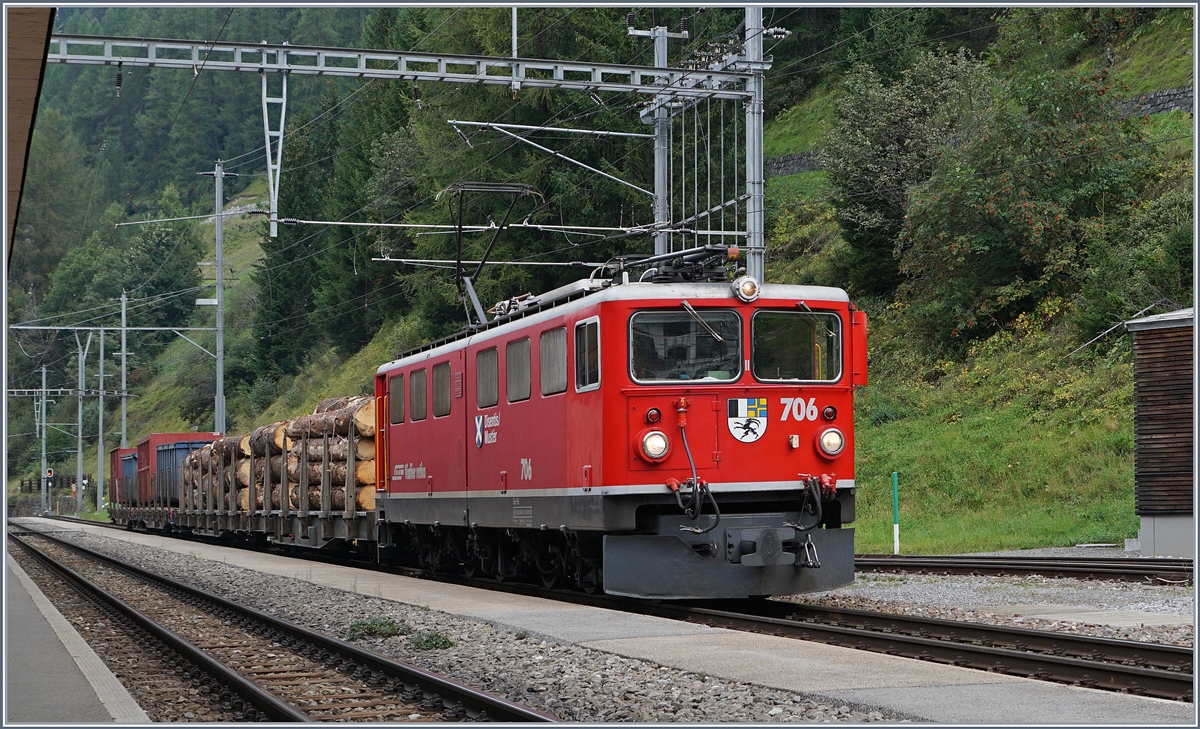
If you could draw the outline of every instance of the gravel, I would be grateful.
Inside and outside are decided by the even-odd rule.
[[[413,633],[385,638],[362,638],[356,644],[572,721],[679,722],[890,722],[914,720],[895,712],[690,672],[549,639],[483,621],[466,619],[408,604],[325,587],[295,579],[267,575],[218,562],[79,532],[64,532],[57,536],[216,594],[344,640],[353,619],[384,617],[411,627]],[[415,636],[434,633],[454,643],[450,648],[421,650],[414,643]]]

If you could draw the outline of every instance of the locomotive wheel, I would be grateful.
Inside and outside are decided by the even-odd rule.
[[[557,556],[541,555],[536,564],[543,586],[548,589],[552,589],[560,585],[563,571],[561,561]]]

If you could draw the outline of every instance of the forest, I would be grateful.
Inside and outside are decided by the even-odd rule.
[[[843,287],[880,321],[871,367],[904,381],[933,383],[999,340],[1037,324],[1071,350],[1135,315],[1192,305],[1192,122],[1190,113],[1147,114],[1137,100],[1147,93],[1192,86],[1191,10],[1174,8],[789,8],[765,8],[765,25],[788,30],[766,41],[767,158],[809,154],[815,169],[767,180],[767,279]],[[119,323],[119,296],[127,292],[130,326],[211,326],[212,311],[192,302],[212,295],[211,224],[189,221],[115,227],[117,223],[212,213],[212,163],[225,161],[225,201],[261,203],[265,187],[259,79],[247,74],[50,65],[46,72],[8,280],[9,322],[90,326]],[[538,194],[515,204],[512,215],[533,223],[609,226],[653,221],[651,206],[633,190],[494,133],[446,124],[449,119],[646,133],[635,98],[543,90],[294,76],[290,83],[280,202],[281,216],[336,222],[448,223],[457,213],[439,193],[460,180],[531,184]],[[449,271],[374,261],[377,257],[454,258],[454,236],[344,225],[286,226],[272,239],[259,215],[230,234],[247,240],[231,277],[225,372],[231,431],[255,425],[297,377],[314,377],[314,364],[333,351],[343,362],[389,331],[385,354],[459,330],[466,321]],[[56,32],[154,38],[180,38],[508,56],[512,45],[509,8],[322,7],[70,8],[57,10]],[[652,44],[627,32],[627,8],[521,8],[517,42],[520,57],[653,65]],[[212,429],[213,360],[166,332],[135,335],[130,356],[130,390],[142,393],[165,378],[177,386],[170,416],[187,428]],[[651,250],[650,236],[574,236],[527,227],[497,237],[493,260],[594,261]],[[633,9],[637,27],[690,28],[690,38],[670,45],[670,65],[684,65],[740,43],[742,8]],[[644,139],[535,132],[529,138],[642,188],[653,186],[653,148]],[[74,387],[78,348],[68,332],[9,331],[9,387],[38,387],[46,365],[52,386]],[[485,302],[551,288],[578,277],[578,269],[489,267],[477,285]],[[39,447],[29,407],[9,403],[9,476],[33,474]],[[1071,360],[1085,370],[1129,362],[1128,339],[1115,330]],[[861,413],[882,424],[903,417],[913,397],[882,387]],[[504,217],[507,199],[473,198],[464,217],[477,222]],[[52,462],[74,463],[74,436],[51,432]],[[464,236],[464,258],[477,258],[491,236]],[[74,421],[74,398],[62,398],[52,422]],[[96,403],[85,408],[85,436],[94,444]],[[107,403],[106,442],[113,442],[115,398]],[[107,343],[108,374],[118,370]]]

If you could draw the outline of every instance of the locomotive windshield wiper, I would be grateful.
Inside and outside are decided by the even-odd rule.
[[[682,300],[681,303],[685,309],[696,321],[700,323],[709,334],[718,342],[724,342],[723,338],[703,319],[687,300]]]

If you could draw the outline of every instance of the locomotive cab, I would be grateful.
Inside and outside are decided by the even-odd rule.
[[[645,489],[636,507],[634,534],[608,534],[604,540],[605,590],[615,594],[662,598],[693,596],[699,579],[710,596],[789,594],[830,588],[853,581],[853,530],[843,526],[854,521],[852,390],[866,378],[856,377],[848,359],[865,322],[839,291],[787,286],[761,286],[749,281],[755,296],[747,300],[719,284],[690,284],[692,298],[666,304],[641,302],[627,313],[628,387],[625,394],[628,484]]]

